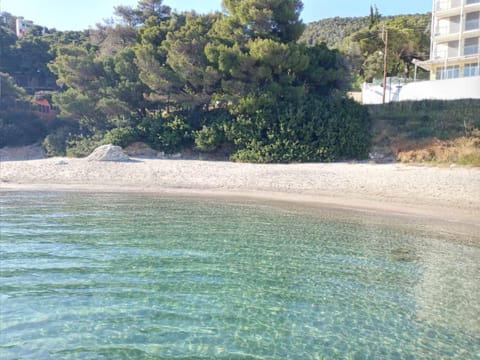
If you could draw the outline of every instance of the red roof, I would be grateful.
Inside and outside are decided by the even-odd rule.
[[[32,103],[38,104],[44,106],[50,106],[50,102],[49,104],[48,100],[44,99],[37,99],[32,101],[34,102]]]

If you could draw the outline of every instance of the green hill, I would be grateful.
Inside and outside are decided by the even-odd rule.
[[[300,40],[302,42],[312,46],[324,42],[331,48],[341,48],[345,39],[355,33],[364,28],[368,27],[371,19],[368,15],[363,17],[337,17],[324,19],[317,21],[308,24]],[[431,13],[423,14],[401,15],[396,16],[380,17],[379,21],[389,21],[401,18],[405,18],[413,20],[427,32],[428,36],[430,36],[430,31]]]
[[[343,18],[337,17],[322,20],[308,24],[299,41],[311,47],[324,42],[330,49],[338,49],[344,60],[347,67],[352,90],[358,90],[364,81],[369,82],[383,77],[384,69],[384,58],[385,44],[381,37],[384,31],[388,32],[388,47],[387,76],[412,78],[414,74],[413,60],[428,60],[430,48],[431,14],[421,14],[390,16],[382,16],[376,11],[369,16],[350,18]],[[417,75],[421,77],[427,75],[421,71]]]
[[[313,22],[308,24],[300,40],[302,42],[312,46],[324,42],[331,48],[340,48],[344,39],[368,25],[369,17],[348,17],[344,18],[338,17],[329,18]]]

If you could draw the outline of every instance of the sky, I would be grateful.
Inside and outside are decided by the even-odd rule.
[[[32,20],[35,24],[59,30],[82,30],[95,27],[96,24],[113,17],[114,7],[120,5],[125,5],[135,7],[138,2],[137,0],[0,0],[0,11],[4,11],[16,16],[22,16],[28,20]],[[432,7],[432,0],[404,0],[400,1],[390,0],[303,0],[304,6],[302,18],[305,23],[336,16],[345,17],[367,16],[370,12],[370,5],[376,5],[381,15],[395,15],[431,12]],[[207,13],[212,11],[221,10],[221,0],[164,0],[163,4],[179,11],[194,10],[200,13]]]

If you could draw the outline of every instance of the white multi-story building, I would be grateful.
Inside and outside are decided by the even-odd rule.
[[[433,0],[430,59],[426,61],[414,61],[415,65],[430,71],[430,81],[420,81],[406,84],[387,82],[385,89],[378,85],[364,84],[362,91],[363,103],[368,104],[377,104],[383,101],[382,94],[386,95],[385,102],[396,101],[436,99],[446,100],[465,99],[480,99],[480,0]]]
[[[480,0],[434,0],[432,12],[432,29],[430,59],[419,65],[430,70],[430,75],[432,80],[438,80],[476,76],[480,76]]]
[[[26,34],[29,29],[33,27],[34,23],[32,22],[34,21],[26,20],[22,17],[17,17],[16,22],[16,33],[17,37],[22,37]]]

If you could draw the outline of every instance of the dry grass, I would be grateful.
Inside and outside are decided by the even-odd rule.
[[[388,159],[411,163],[423,163],[439,165],[446,164],[446,165],[455,164],[480,167],[480,100],[436,101],[402,102],[368,106],[373,122],[373,143],[372,152],[378,159]]]
[[[398,161],[406,163],[424,163],[447,164],[455,164],[480,167],[480,137],[474,136],[469,137],[462,137],[451,140],[446,140],[442,141],[435,138],[431,139],[426,139],[420,142],[414,143],[405,142],[392,144],[392,149]]]

